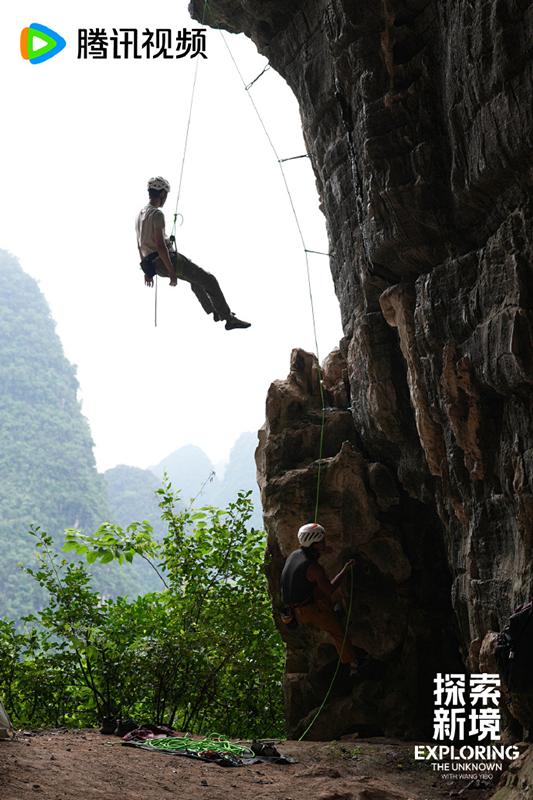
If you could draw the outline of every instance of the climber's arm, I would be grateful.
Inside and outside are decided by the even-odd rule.
[[[316,583],[320,591],[324,594],[329,597],[335,592],[346,572],[352,568],[355,564],[355,560],[351,559],[346,563],[338,574],[330,581],[321,565],[315,562],[310,565],[307,572],[307,577],[311,582]]]
[[[317,585],[318,590],[328,597],[332,595],[335,589],[329,580],[322,566],[315,562],[310,565],[307,571],[307,576],[308,580]]]

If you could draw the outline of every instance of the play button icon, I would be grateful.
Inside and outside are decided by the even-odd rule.
[[[34,52],[36,52],[44,47],[46,47],[48,43],[37,35],[36,34],[33,38],[32,43],[32,47]]]
[[[31,23],[31,25],[22,30],[20,44],[22,57],[34,64],[42,63],[56,55],[65,48],[66,44],[65,39],[52,29],[38,23]]]

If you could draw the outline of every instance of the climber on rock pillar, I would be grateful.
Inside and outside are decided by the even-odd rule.
[[[301,526],[298,532],[299,548],[290,554],[284,566],[281,577],[282,600],[289,613],[289,618],[295,618],[298,623],[312,625],[330,634],[338,651],[342,663],[350,665],[352,674],[357,671],[357,657],[353,646],[347,636],[345,641],[345,632],[334,611],[331,598],[344,576],[355,564],[355,560],[349,560],[338,574],[330,582],[322,565],[318,563],[320,556],[327,551],[324,528],[315,522]]]
[[[225,330],[250,327],[250,323],[239,319],[231,311],[215,276],[206,271],[172,248],[169,251],[169,241],[165,237],[165,218],[162,210],[170,190],[170,184],[165,178],[158,176],[148,180],[149,203],[140,211],[136,222],[137,242],[146,286],[153,286],[153,277],[157,275],[170,278],[170,286],[176,286],[178,278],[189,283],[193,292],[207,314],[212,314],[215,321],[225,320]]]

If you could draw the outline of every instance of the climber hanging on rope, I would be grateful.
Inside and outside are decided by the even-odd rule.
[[[327,551],[324,528],[315,522],[301,526],[298,532],[299,548],[290,554],[284,566],[281,577],[282,601],[288,612],[287,621],[293,616],[298,623],[312,625],[330,634],[343,664],[350,664],[352,674],[357,673],[358,661],[354,648],[336,616],[331,598],[344,576],[355,564],[355,560],[349,560],[338,574],[330,582],[323,567],[318,562],[321,555]]]
[[[154,275],[169,277],[171,286],[176,286],[178,278],[187,281],[205,312],[213,315],[215,322],[224,320],[226,330],[250,327],[250,323],[239,319],[231,312],[216,278],[173,249],[169,249],[169,241],[165,237],[165,219],[162,210],[170,190],[170,184],[166,179],[159,176],[150,179],[148,183],[149,203],[139,213],[136,224],[137,239],[142,268],[146,286],[153,286]]]

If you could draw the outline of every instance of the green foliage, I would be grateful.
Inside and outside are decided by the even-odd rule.
[[[0,690],[16,724],[91,724],[109,715],[132,716],[139,720],[163,722],[183,730],[202,732],[215,729],[236,736],[270,736],[282,733],[282,707],[281,686],[283,647],[274,627],[264,572],[264,534],[246,526],[253,511],[248,493],[241,493],[224,511],[213,507],[178,509],[178,498],[169,484],[158,490],[166,534],[158,541],[149,522],[133,523],[124,528],[106,522],[90,536],[72,528],[66,532],[64,550],[84,557],[89,564],[128,564],[141,557],[161,581],[161,590],[134,599],[101,597],[90,585],[90,576],[82,562],[73,562],[53,551],[53,538],[35,528],[32,532],[37,539],[38,567],[26,570],[49,595],[49,604],[42,612],[27,618],[25,631],[17,631],[9,621],[0,623]]]
[[[38,586],[32,587],[17,567],[17,563],[28,559],[32,550],[25,534],[30,525],[38,523],[57,536],[69,524],[90,529],[106,516],[105,486],[95,467],[89,426],[82,415],[77,397],[78,385],[74,368],[66,359],[45,299],[34,280],[24,273],[14,258],[0,250],[0,581],[2,588],[0,599],[0,615],[7,614],[14,618],[37,607],[39,602]]]

